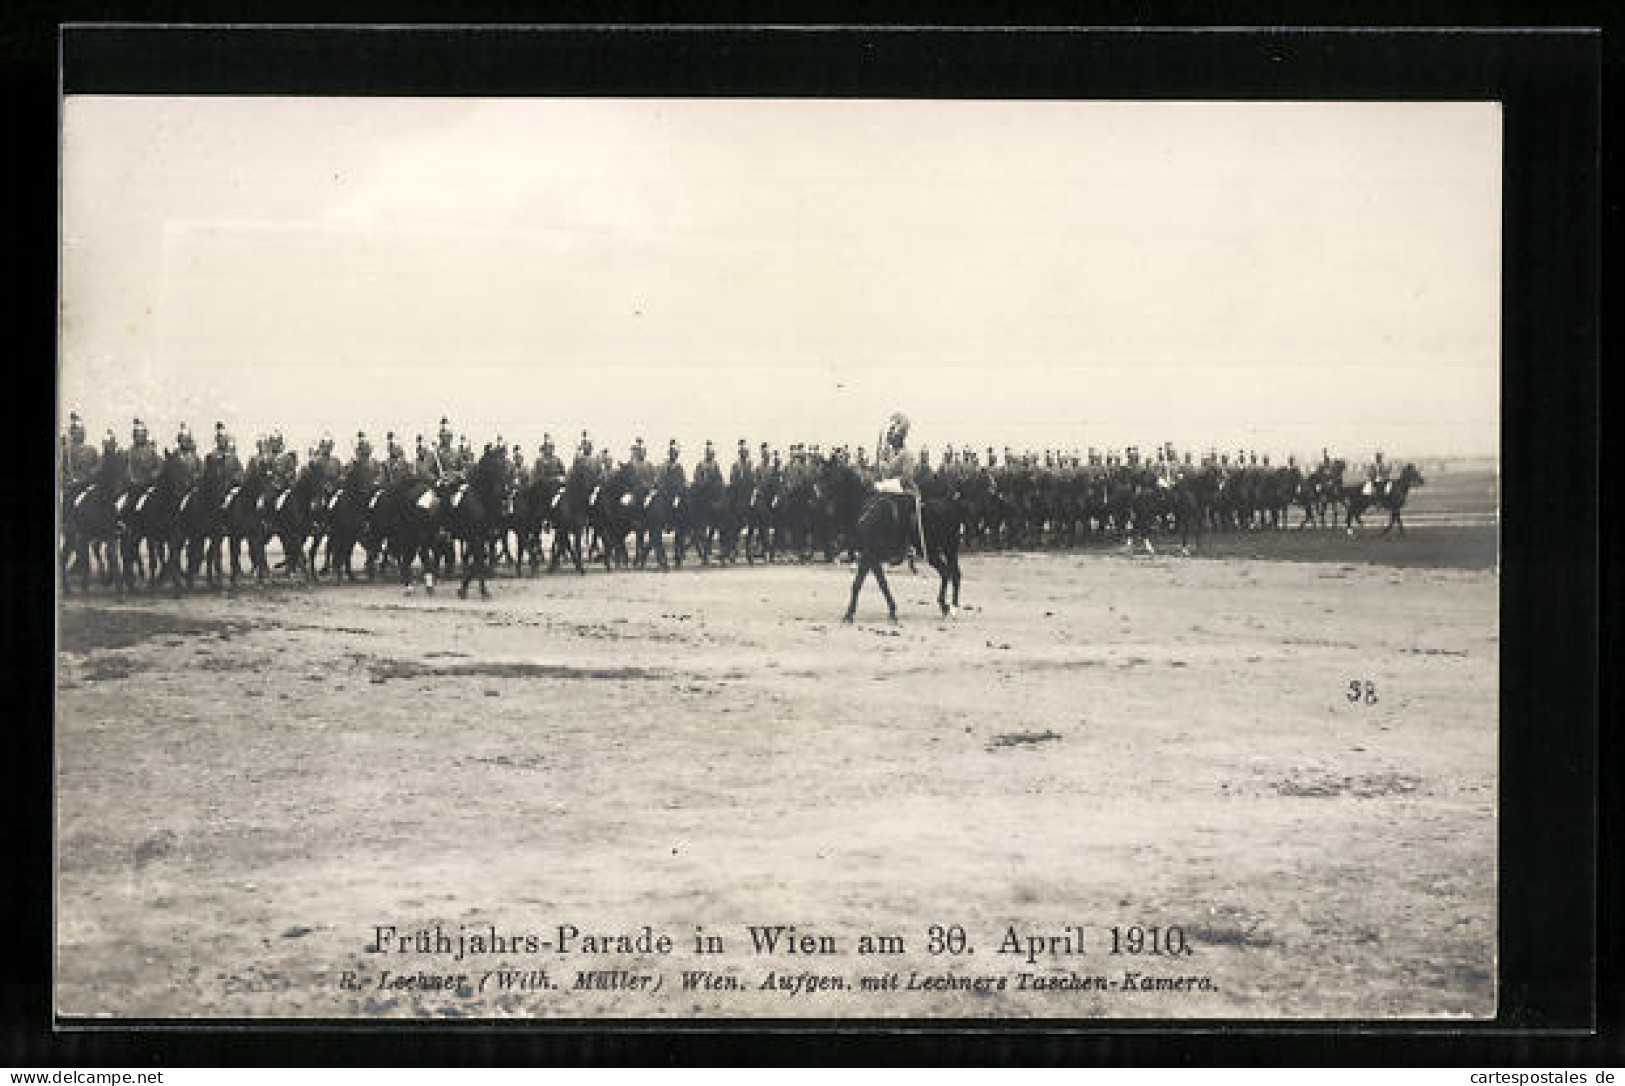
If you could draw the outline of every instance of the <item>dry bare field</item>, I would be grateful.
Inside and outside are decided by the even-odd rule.
[[[1497,644],[1493,529],[1417,528],[1402,542],[1312,532],[1217,540],[1202,559],[1087,552],[967,555],[962,614],[937,618],[934,576],[892,575],[903,621],[891,627],[871,584],[854,627],[839,623],[851,570],[823,564],[498,580],[492,601],[403,594],[386,584],[65,601],[61,616],[57,737],[58,1009],[68,1016],[873,1017],[1465,1016],[1494,1012]],[[531,936],[549,945],[491,954],[369,953],[377,929]],[[835,954],[756,953],[748,929],[784,926],[835,940]],[[1183,954],[1111,953],[1111,928],[1177,931]],[[636,935],[646,925],[675,949],[585,951],[587,935]],[[1027,937],[1076,931],[1084,946],[1029,956]],[[965,933],[960,952],[932,953],[931,925]],[[898,936],[897,953],[858,953],[863,934]],[[695,953],[696,926],[724,941],[721,955]],[[1201,981],[1145,992],[1129,977]],[[1376,702],[1348,699],[1352,681],[1371,682]],[[702,968],[719,987],[683,983]],[[1022,953],[998,953],[1013,928]]]

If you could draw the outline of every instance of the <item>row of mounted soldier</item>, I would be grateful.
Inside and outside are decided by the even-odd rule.
[[[970,547],[1071,546],[1102,535],[1151,546],[1151,535],[1177,532],[1184,547],[1208,532],[1287,527],[1293,507],[1303,510],[1298,526],[1329,525],[1335,513],[1350,529],[1373,504],[1388,509],[1396,527],[1405,492],[1422,481],[1413,465],[1392,473],[1380,452],[1353,483],[1326,450],[1310,470],[1241,449],[1234,458],[1213,450],[1199,461],[1165,443],[1144,456],[1138,449],[1027,453],[947,447],[937,459],[905,451],[907,420],[895,415],[871,462],[864,448],[792,444],[785,454],[762,442],[754,453],[742,438],[727,474],[708,440],[689,480],[675,439],[657,464],[638,438],[620,464],[583,432],[568,468],[545,436],[532,463],[498,437],[477,454],[443,419],[433,444],[419,435],[410,456],[391,431],[379,458],[362,432],[346,464],[326,436],[301,460],[276,431],[258,438],[255,454],[244,464],[225,425],[216,422],[211,448],[200,458],[193,436],[183,425],[172,448],[160,450],[138,419],[126,450],[109,430],[98,451],[75,412],[61,441],[64,589],[73,572],[87,589],[93,557],[122,591],[140,581],[192,586],[200,569],[210,585],[240,577],[245,548],[254,577],[271,578],[266,542],[279,540],[288,573],[313,579],[330,569],[353,580],[352,553],[362,548],[369,577],[381,563],[393,563],[407,586],[416,559],[428,585],[462,553],[465,574],[483,579],[501,554],[519,573],[539,567],[548,533],[550,571],[567,557],[579,571],[594,556],[607,566],[644,564],[650,554],[667,569],[666,535],[671,535],[678,566],[691,547],[703,562],[832,556],[853,546],[852,532],[866,496],[894,489],[951,506],[961,540]],[[328,550],[322,570],[314,561],[323,542]]]

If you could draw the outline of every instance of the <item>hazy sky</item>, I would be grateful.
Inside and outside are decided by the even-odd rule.
[[[1485,104],[121,98],[70,96],[63,120],[61,393],[97,433],[140,414],[166,443],[183,417],[200,433],[222,418],[247,448],[256,430],[280,424],[298,449],[329,428],[346,451],[356,428],[431,434],[442,412],[474,439],[593,436],[611,443],[759,439],[871,442],[892,409],[912,416],[916,442],[1081,447],[1162,441],[1365,455],[1373,445],[1403,455],[1495,453],[1499,412],[1500,108]]]

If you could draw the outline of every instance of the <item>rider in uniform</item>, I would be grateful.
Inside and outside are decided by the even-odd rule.
[[[397,442],[394,432],[390,431],[386,436],[387,458],[382,469],[383,482],[385,486],[392,486],[411,478],[415,472],[414,465],[406,459],[402,446]]]
[[[713,484],[719,487],[724,483],[720,465],[716,464],[714,447],[711,441],[707,438],[701,463],[696,466],[694,480],[696,487],[708,484]]]
[[[185,423],[181,423],[176,438],[177,454],[185,464],[190,478],[195,479],[201,476],[202,468],[202,462],[196,450],[195,442]]]
[[[243,476],[243,468],[234,450],[230,436],[221,422],[217,422],[215,428],[215,443],[205,460],[205,465],[216,463],[220,465],[217,470],[223,483],[228,487],[240,484]]]
[[[878,493],[903,496],[899,499],[887,499],[887,505],[892,510],[909,541],[907,550],[917,550],[920,546],[920,531],[917,495],[913,482],[917,468],[916,459],[906,450],[906,440],[910,426],[909,421],[901,412],[892,414],[878,455],[877,466],[878,481],[876,487]]]
[[[661,488],[672,494],[680,494],[686,487],[686,473],[680,461],[680,449],[676,438],[671,438],[668,444],[668,454],[666,463],[662,466],[659,481]]]
[[[432,482],[435,476],[435,468],[433,451],[429,448],[423,434],[416,435],[414,466],[414,472],[417,478]]]
[[[135,418],[132,430],[132,446],[128,455],[128,474],[131,487],[144,490],[157,482],[162,466],[162,457],[155,444],[150,441],[145,423]]]
[[[652,490],[657,480],[658,470],[655,465],[648,460],[645,443],[641,437],[637,437],[632,445],[630,462],[631,476],[636,485],[643,491]]]
[[[354,485],[365,491],[370,491],[378,485],[380,472],[378,463],[372,458],[370,444],[364,432],[358,432],[356,442],[354,455],[346,475]]]
[[[100,459],[97,449],[86,441],[86,430],[77,412],[70,412],[70,422],[66,442],[63,448],[62,479],[64,486],[71,489],[89,484],[96,474]]]
[[[534,478],[547,480],[562,479],[565,474],[565,467],[561,459],[556,455],[555,447],[550,435],[544,432],[544,437],[539,449],[538,455],[533,468]]]
[[[756,483],[755,472],[752,466],[748,444],[742,437],[738,442],[736,461],[730,470],[729,481],[730,490],[748,496]],[[764,443],[763,454],[765,460],[766,448]]]

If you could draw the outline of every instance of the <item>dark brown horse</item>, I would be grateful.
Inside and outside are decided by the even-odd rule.
[[[867,499],[859,513],[852,533],[858,558],[848,607],[842,619],[853,622],[863,581],[872,572],[886,602],[890,621],[897,622],[896,607],[883,566],[899,563],[906,557],[911,541],[922,548],[930,564],[939,572],[940,581],[937,601],[944,617],[958,612],[961,575],[958,558],[960,515],[953,500],[924,500],[916,518],[913,495],[876,492]],[[946,598],[951,585],[952,603]]]

